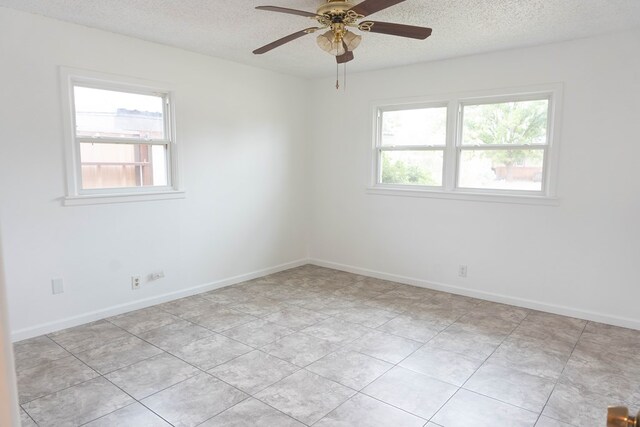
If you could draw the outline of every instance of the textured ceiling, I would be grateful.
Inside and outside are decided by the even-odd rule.
[[[314,11],[324,0],[38,0],[0,0],[0,5],[181,48],[242,63],[306,77],[326,76],[335,73],[335,60],[316,46],[313,34],[306,36],[261,56],[250,53],[256,48],[289,34],[313,25],[314,21],[304,17],[254,10],[257,5],[274,5]],[[491,51],[579,38],[640,27],[640,0],[408,0],[370,17],[376,20],[433,27],[433,35],[425,41],[421,41],[377,34],[366,34],[362,43],[356,51],[356,60],[348,64],[351,71],[371,70]]]

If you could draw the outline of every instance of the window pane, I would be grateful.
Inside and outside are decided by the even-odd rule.
[[[544,150],[516,150],[463,150],[461,154],[459,182],[459,187],[483,189],[542,191],[542,185]]]
[[[443,158],[443,151],[438,150],[434,151],[382,151],[382,160],[381,183],[386,184],[398,184],[432,186],[442,186]]]
[[[124,188],[129,187],[162,186],[168,185],[167,174],[167,166],[166,145],[131,144],[80,143],[82,178],[82,189]]]
[[[533,101],[526,101],[464,106],[463,136],[462,141],[463,145],[512,144],[547,144],[548,100],[535,100]]]
[[[381,145],[386,146],[437,145],[445,146],[446,142],[446,132],[447,110],[446,106],[437,108],[429,108],[393,111],[386,111],[382,113],[382,126]]]
[[[163,102],[162,97],[75,86],[74,92],[76,132],[77,137],[104,137],[127,138],[142,140],[152,140],[165,139],[164,131]]]

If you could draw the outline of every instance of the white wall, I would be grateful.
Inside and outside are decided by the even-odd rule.
[[[640,31],[557,44],[481,55],[400,68],[350,75],[347,93],[332,91],[333,79],[314,81],[312,92],[314,103],[311,152],[313,176],[310,255],[317,262],[391,278],[402,276],[406,281],[461,293],[640,328],[638,263],[640,259],[640,55]],[[369,174],[368,151],[371,146],[371,103],[376,100],[455,92],[516,87],[557,82],[564,83],[564,104],[558,188],[560,206],[556,207],[369,195],[365,191]],[[468,264],[468,279],[456,275],[459,264]],[[514,241],[521,242],[517,250],[510,249]]]
[[[0,221],[5,255],[11,323],[16,340],[152,303],[148,299],[247,274],[307,258],[305,193],[306,81],[123,36],[0,8],[0,168]],[[65,195],[64,146],[57,66],[74,67],[168,83],[176,92],[177,135],[182,163],[181,176],[188,198],[177,200],[62,208],[60,198]],[[130,287],[130,276],[163,269],[167,277],[133,292]],[[64,278],[65,294],[51,294],[51,278]]]

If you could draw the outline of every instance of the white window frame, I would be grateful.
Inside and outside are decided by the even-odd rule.
[[[396,185],[381,183],[382,169],[382,153],[386,151],[388,152],[399,151],[432,151],[443,152],[443,162],[446,158],[448,141],[444,145],[426,144],[418,145],[382,146],[382,115],[386,112],[411,110],[433,108],[447,108],[447,121],[448,119],[448,102],[424,102],[422,103],[414,103],[402,105],[389,105],[381,106],[376,109],[376,131],[375,146],[377,159],[376,182],[378,185],[392,188]],[[443,164],[442,186],[421,186],[411,185],[412,188],[416,187],[426,189],[443,189],[445,184],[446,172]],[[447,138],[448,136],[448,128],[447,130]]]
[[[140,79],[71,68],[60,67],[61,98],[63,115],[66,162],[67,194],[63,201],[64,206],[113,203],[184,198],[186,194],[179,188],[178,161],[178,149],[175,136],[175,119],[173,99],[173,91],[162,85]],[[76,86],[163,97],[164,140],[137,140],[126,138],[92,138],[78,137],[76,134],[74,98],[74,90]],[[159,145],[166,146],[167,186],[159,186],[88,189],[82,189],[82,180],[80,150],[80,144],[84,142],[95,143],[97,140],[101,143]]]
[[[367,193],[377,195],[424,197],[492,202],[555,205],[560,204],[557,195],[558,153],[562,104],[563,84],[556,83],[519,88],[500,89],[440,95],[433,97],[408,98],[391,100],[383,100],[372,103],[372,147],[369,151],[371,168],[369,172]],[[468,105],[534,100],[549,99],[547,133],[547,144],[542,148],[545,152],[543,164],[542,191],[477,189],[458,186],[461,152],[466,149],[462,144],[463,116],[463,106]],[[439,187],[399,184],[381,184],[381,154],[384,150],[381,145],[382,113],[388,111],[442,106],[447,105],[447,134],[443,168],[443,186]],[[512,147],[524,149],[542,149],[535,144]]]

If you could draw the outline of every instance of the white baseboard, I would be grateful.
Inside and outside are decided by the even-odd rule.
[[[63,319],[13,331],[10,338],[14,342],[69,328],[135,310],[144,308],[169,301],[228,286],[303,265],[308,263],[307,258],[294,261],[236,276],[160,295],[81,314]]]
[[[431,282],[424,280],[357,267],[324,260],[311,258],[307,261],[314,265],[340,270],[352,273],[396,282],[475,298],[527,308],[606,324],[640,330],[640,320],[601,313],[532,300],[487,292],[441,283]]]
[[[430,282],[425,280],[377,271],[359,267],[318,259],[311,258],[298,260],[201,285],[132,302],[106,308],[63,319],[13,331],[10,338],[14,342],[72,327],[154,305],[228,286],[310,263],[315,265],[381,279],[461,295],[567,316],[623,327],[640,330],[640,320],[584,310],[532,300],[487,292],[442,283]]]

